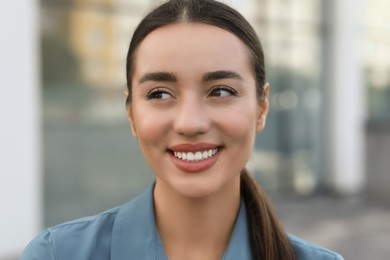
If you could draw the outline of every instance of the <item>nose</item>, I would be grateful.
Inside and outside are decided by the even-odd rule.
[[[207,112],[205,108],[205,104],[202,104],[202,101],[196,98],[187,98],[183,99],[177,109],[174,121],[174,125],[173,127],[175,132],[181,135],[188,137],[192,137],[206,133],[210,127],[210,120]]]

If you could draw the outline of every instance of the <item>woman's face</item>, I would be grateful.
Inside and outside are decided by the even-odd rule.
[[[256,131],[261,131],[264,126],[268,105],[267,101],[259,102],[256,96],[256,85],[251,66],[247,47],[233,34],[217,27],[198,23],[167,25],[150,33],[143,41],[137,49],[132,80],[132,101],[129,106],[129,114],[133,134],[138,140],[146,160],[156,175],[156,184],[187,197],[203,197],[238,185],[240,172],[245,166],[253,148]],[[267,94],[269,87],[265,85]]]

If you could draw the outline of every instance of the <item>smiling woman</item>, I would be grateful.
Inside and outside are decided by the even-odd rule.
[[[157,203],[161,183],[166,184],[181,195],[203,197],[212,194],[224,197],[235,187],[239,190],[239,174],[248,160],[253,147],[256,130],[261,132],[268,107],[268,102],[258,102],[256,95],[256,86],[245,45],[232,33],[214,26],[200,23],[180,23],[159,28],[150,33],[137,48],[131,84],[132,100],[127,104],[134,136],[138,138],[141,149],[157,178],[155,191]],[[202,154],[211,150],[217,152],[206,160],[194,160],[195,154]],[[174,157],[174,152],[182,152],[182,158]],[[235,193],[235,201],[239,202],[239,193]],[[186,172],[197,173],[188,176]],[[223,41],[224,48],[219,47]]]
[[[95,216],[73,221],[45,230],[32,241],[23,254],[22,259],[231,259],[342,259],[339,255],[328,250],[317,247],[295,237],[286,234],[274,213],[266,195],[245,169],[254,145],[256,134],[264,129],[268,108],[269,85],[265,82],[264,60],[261,45],[252,27],[239,13],[224,4],[209,0],[171,0],[160,6],[145,17],[134,33],[127,57],[127,67],[128,93],[126,103],[133,136],[137,139],[144,156],[156,177],[155,182],[143,194],[124,205]]]

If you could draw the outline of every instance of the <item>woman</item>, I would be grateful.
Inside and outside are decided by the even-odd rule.
[[[317,247],[295,237],[287,235],[279,223],[264,193],[246,171],[245,166],[253,148],[256,133],[264,129],[268,108],[268,96],[269,86],[265,79],[263,52],[259,40],[249,23],[237,12],[224,4],[210,0],[171,0],[157,8],[145,17],[134,33],[128,53],[126,69],[128,84],[127,108],[133,136],[138,139],[143,154],[156,176],[156,181],[142,194],[128,203],[95,216],[69,222],[43,231],[31,242],[22,255],[23,259],[343,259],[339,255],[328,250]]]

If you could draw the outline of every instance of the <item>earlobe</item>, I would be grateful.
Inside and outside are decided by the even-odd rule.
[[[263,87],[263,91],[262,95],[258,101],[258,116],[257,120],[256,129],[257,132],[261,132],[265,127],[267,114],[268,114],[269,106],[269,82],[265,83]]]

